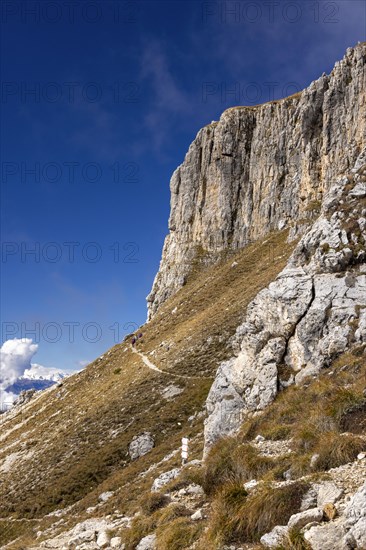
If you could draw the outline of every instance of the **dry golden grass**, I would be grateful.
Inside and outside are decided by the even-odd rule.
[[[212,510],[207,537],[217,548],[224,544],[252,542],[258,541],[262,535],[272,530],[275,525],[286,524],[291,515],[299,511],[302,498],[308,488],[307,484],[299,482],[277,488],[265,484],[248,496],[240,484],[227,484],[213,501]]]
[[[203,487],[207,495],[213,495],[224,486],[231,483],[243,484],[245,481],[261,478],[272,469],[277,466],[276,462],[269,458],[260,455],[258,450],[248,444],[241,444],[237,437],[227,437],[221,439],[213,446],[208,455],[205,462],[203,482]]]
[[[124,542],[126,546],[126,550],[134,550],[141,539],[150,534],[157,528],[157,515],[155,514],[151,516],[138,516],[132,521],[131,528],[127,529],[124,535]]]
[[[158,525],[164,525],[168,524],[174,520],[179,518],[191,516],[192,512],[188,508],[181,504],[177,503],[173,503],[168,506],[160,513],[158,521]]]
[[[169,503],[169,499],[166,495],[159,493],[151,493],[149,494],[144,494],[141,500],[140,506],[142,511],[145,515],[151,515],[156,511],[168,505]]]
[[[191,546],[199,537],[202,533],[203,527],[203,523],[193,523],[188,519],[180,517],[169,522],[169,523],[158,528],[156,532],[157,536],[157,548],[160,550],[185,550]]]

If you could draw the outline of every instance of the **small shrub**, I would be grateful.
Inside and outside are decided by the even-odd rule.
[[[213,512],[210,522],[208,536],[215,545],[258,541],[263,534],[272,530],[275,525],[286,523],[291,515],[299,511],[302,498],[309,486],[305,483],[294,483],[280,488],[274,488],[269,485],[265,485],[247,497],[231,487],[224,489],[213,502]]]
[[[276,466],[275,462],[269,458],[260,455],[257,449],[248,444],[240,444],[235,437],[227,437],[219,441],[211,450],[206,460],[203,487],[207,495],[211,495],[216,492],[229,481],[240,483],[251,479],[260,477]]]
[[[169,523],[174,520],[181,517],[188,517],[193,513],[183,505],[177,503],[173,503],[168,506],[160,513],[158,521],[158,525],[163,525]]]
[[[160,493],[152,493],[145,497],[141,501],[141,506],[142,512],[146,515],[150,515],[167,505],[170,499],[165,495]]]
[[[199,537],[203,529],[202,523],[194,523],[188,519],[180,517],[174,520],[168,524],[158,528],[156,533],[157,535],[157,547],[161,550],[184,550],[191,546]]]
[[[360,452],[364,451],[366,446],[365,441],[359,437],[351,435],[341,435],[337,433],[329,433],[320,438],[318,444],[314,449],[315,453],[319,454],[319,458],[316,462],[316,470],[327,470],[347,463],[355,460]]]
[[[125,535],[126,550],[134,550],[141,539],[149,534],[155,530],[156,526],[156,519],[153,515],[148,517],[144,516],[138,516],[133,520],[130,528],[126,530]]]

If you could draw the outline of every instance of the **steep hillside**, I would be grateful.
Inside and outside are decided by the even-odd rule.
[[[57,528],[62,531],[88,516],[85,510],[98,504],[98,496],[105,491],[114,491],[113,497],[104,505],[95,509],[93,515],[102,516],[118,508],[120,517],[135,511],[143,491],[148,491],[154,478],[160,471],[180,464],[180,439],[184,434],[192,439],[190,458],[201,458],[203,446],[203,408],[218,365],[231,354],[229,342],[242,318],[246,306],[259,290],[268,284],[284,266],[294,245],[286,244],[286,231],[278,233],[235,254],[224,255],[219,264],[202,270],[197,266],[186,286],[164,305],[155,319],[141,329],[144,336],[137,349],[145,354],[162,372],[149,369],[138,355],[132,352],[129,339],[111,349],[80,373],[65,380],[56,386],[37,395],[29,403],[1,416],[0,481],[1,545],[24,533],[26,542],[15,543],[11,548],[28,548],[35,533],[63,519]],[[133,437],[147,431],[155,438],[154,450],[134,462],[129,458],[128,447]],[[173,451],[177,452],[160,466],[154,466]],[[72,505],[72,509],[60,516],[54,512]],[[170,397],[168,389],[177,391],[177,395]]]

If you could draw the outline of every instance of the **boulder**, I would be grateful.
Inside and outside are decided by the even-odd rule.
[[[248,491],[252,489],[258,485],[258,481],[254,479],[253,479],[245,483],[244,484],[244,489]]]
[[[348,530],[348,540],[353,540],[358,548],[366,548],[366,481],[363,486],[354,494],[345,510],[345,525]]]
[[[266,534],[261,537],[260,541],[262,545],[268,548],[276,548],[282,544],[287,537],[288,533],[288,526],[276,526],[272,531]]]
[[[205,494],[203,489],[200,485],[196,484],[191,484],[185,488],[186,492],[186,494],[191,495],[204,496]]]
[[[191,520],[195,521],[202,520],[203,518],[202,510],[200,509],[199,509],[191,515]]]
[[[122,544],[122,540],[121,537],[112,537],[110,541],[110,547],[113,549],[124,550],[125,548],[125,544]]]
[[[332,523],[326,523],[322,525],[312,527],[304,532],[304,537],[306,541],[310,543],[312,550],[347,550],[348,548],[342,540],[344,535],[344,531],[341,523],[330,522]]]
[[[149,535],[144,537],[139,543],[136,547],[136,550],[155,550],[156,546],[156,536],[155,534],[151,534]]]
[[[181,470],[180,468],[175,468],[171,470],[163,473],[160,476],[154,480],[151,490],[153,492],[157,492],[180,474]]]
[[[110,535],[105,531],[101,531],[98,536],[97,539],[97,543],[98,547],[102,548],[106,548],[109,547],[110,543]]]
[[[146,432],[134,437],[131,442],[129,446],[129,453],[132,460],[135,460],[142,456],[146,455],[154,446],[154,438],[150,432]]]
[[[301,512],[300,512],[291,516],[288,523],[288,529],[295,529],[299,530],[308,524],[314,522],[321,522],[323,518],[323,510],[319,508],[314,508]]]
[[[300,510],[301,512],[317,506],[317,499],[319,487],[319,485],[315,484],[314,483],[304,495],[301,503]]]
[[[320,508],[324,507],[324,505],[329,504],[333,504],[338,501],[343,494],[343,490],[333,483],[329,482],[320,485],[319,488],[317,498],[317,506]]]
[[[99,502],[106,502],[112,497],[114,493],[112,491],[108,491],[106,492],[102,492],[104,493],[100,494],[98,498]]]
[[[82,531],[76,534],[71,538],[69,540],[69,548],[80,545],[84,543],[95,542],[96,536],[96,531],[93,529],[89,530]]]

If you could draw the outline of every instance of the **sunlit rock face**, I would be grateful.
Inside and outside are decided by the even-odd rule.
[[[312,218],[335,179],[352,168],[366,143],[366,78],[365,73],[366,43],[348,50],[343,60],[337,63],[329,76],[325,74],[302,92],[292,97],[254,107],[238,107],[225,111],[219,121],[203,128],[191,145],[183,163],[174,173],[171,180],[171,212],[169,222],[169,233],[165,241],[160,268],[148,298],[148,314],[150,319],[166,299],[184,285],[198,252],[207,251],[213,261],[220,251],[239,248],[273,230],[290,227],[292,238],[301,233],[305,221]]]

